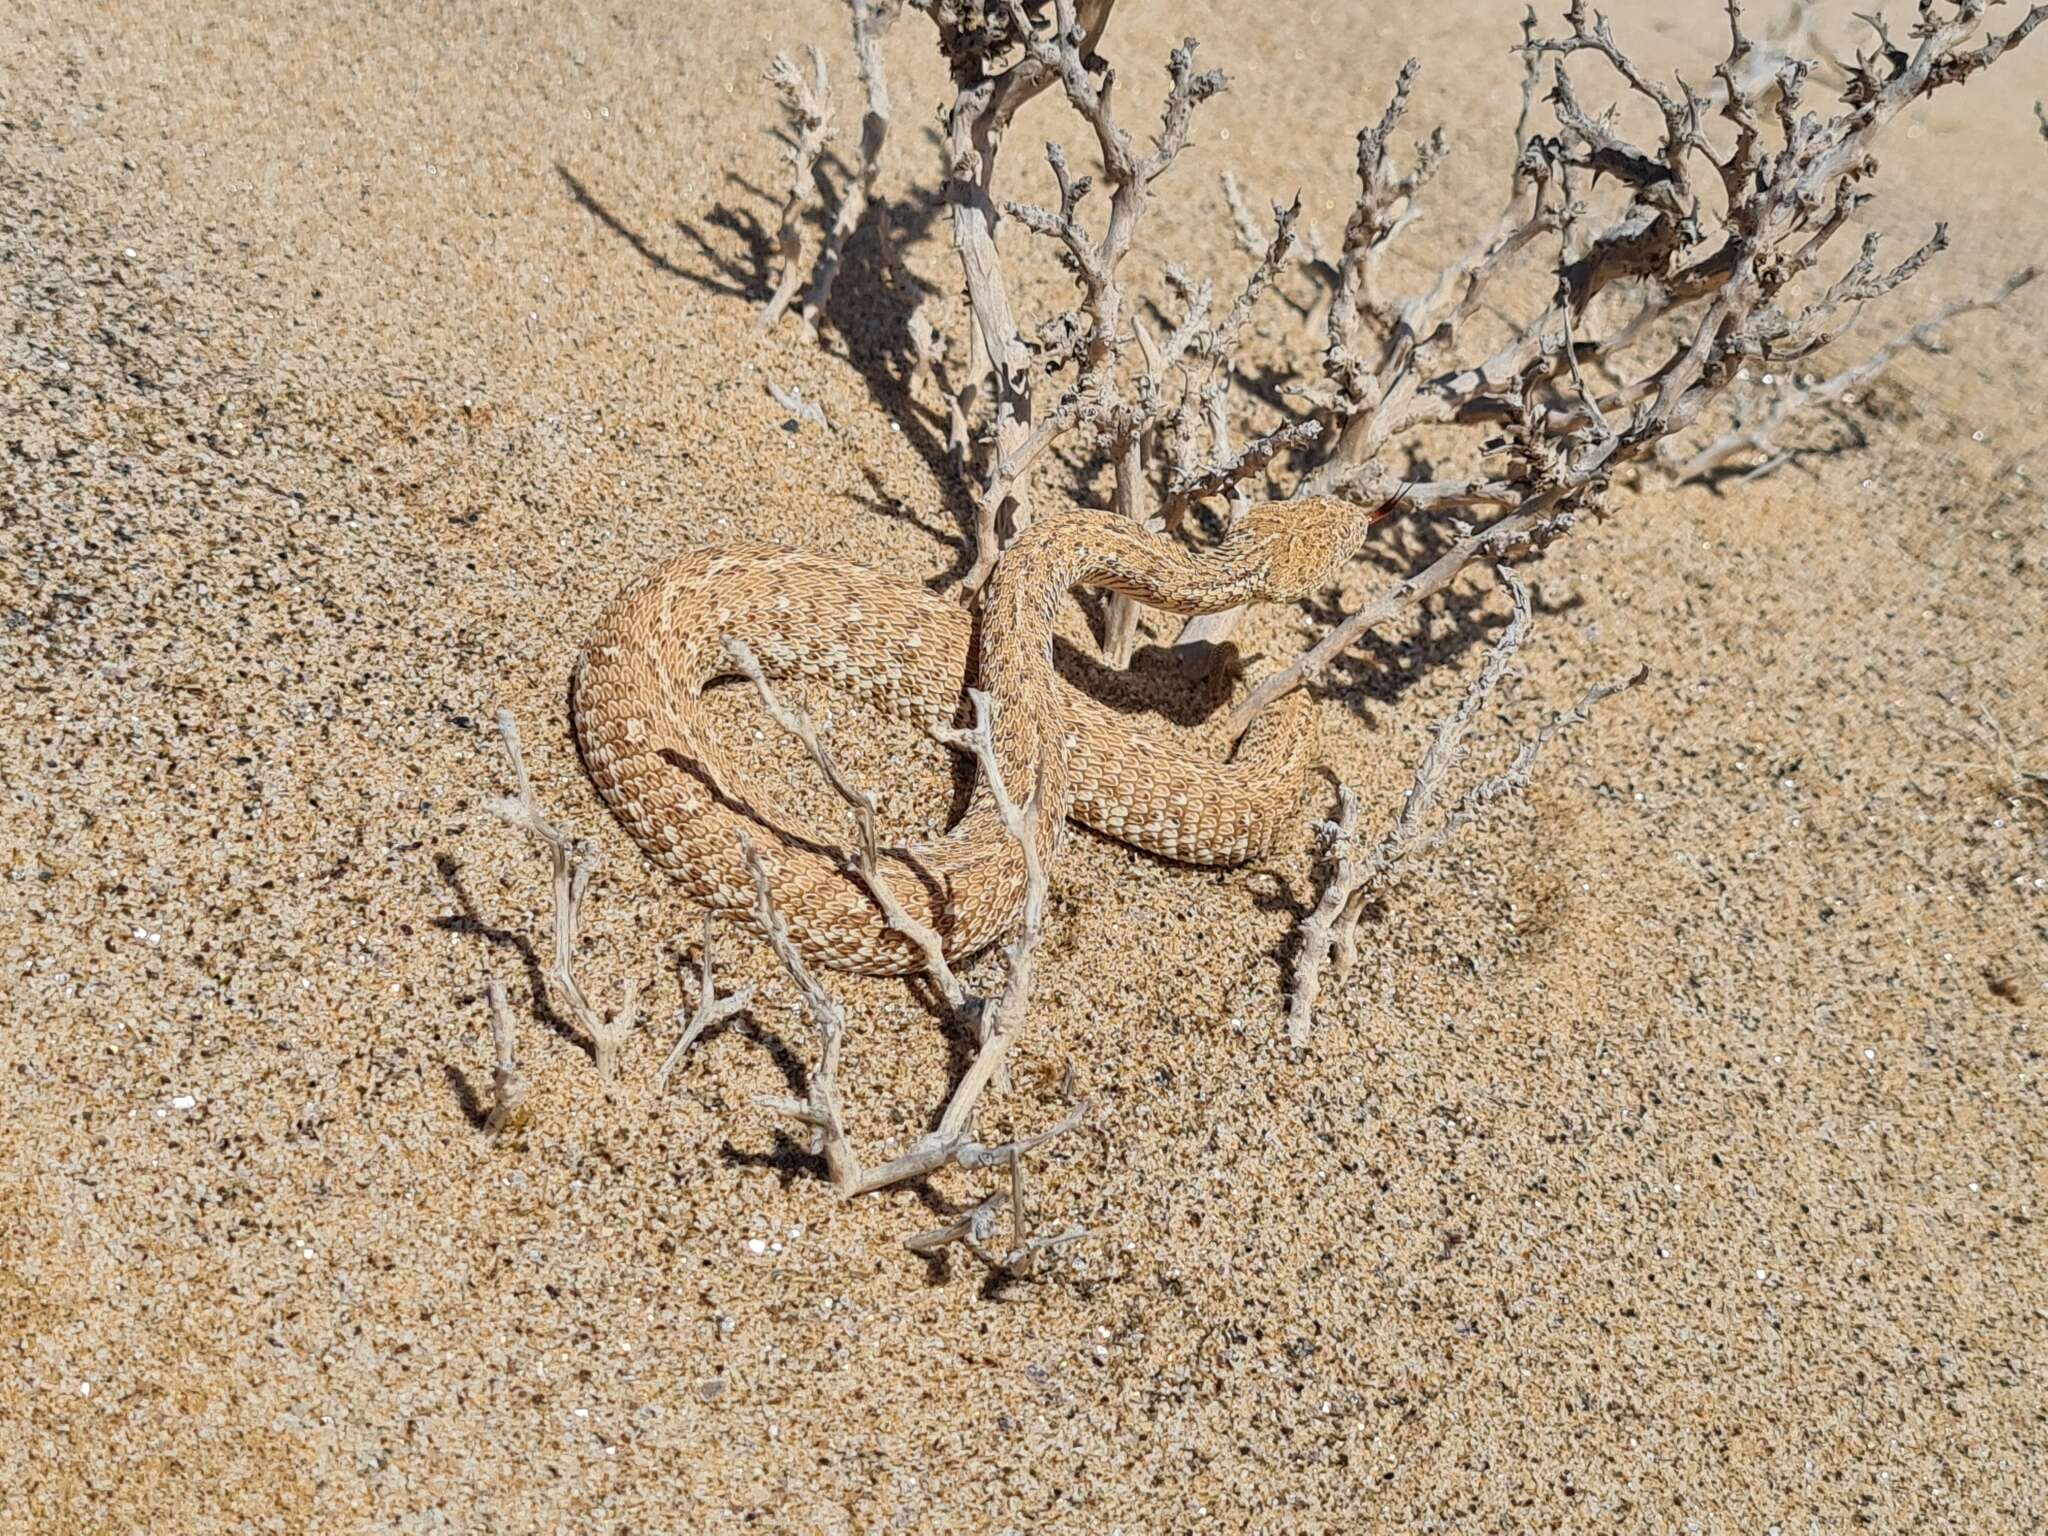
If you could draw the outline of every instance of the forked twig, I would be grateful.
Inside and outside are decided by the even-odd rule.
[[[1083,1126],[1090,1105],[1084,1104],[1049,1130],[990,1149],[977,1149],[963,1166],[1008,1167],[1010,1187],[998,1190],[950,1223],[903,1238],[905,1248],[930,1257],[954,1243],[961,1243],[998,1273],[1022,1277],[1034,1272],[1039,1260],[1088,1237],[1087,1228],[1075,1225],[1045,1235],[1031,1236],[1024,1170],[1024,1155]],[[1010,1244],[998,1252],[988,1247],[1006,1205],[1010,1213]]]
[[[816,1131],[835,1188],[843,1198],[873,1192],[956,1166],[971,1170],[1009,1165],[1015,1193],[1022,1190],[1019,1157],[1082,1124],[1087,1105],[1050,1130],[990,1148],[973,1136],[974,1112],[983,1093],[999,1076],[1028,1009],[1033,957],[1040,940],[1048,884],[1034,837],[1038,795],[1019,807],[1011,797],[993,746],[994,701],[982,690],[970,690],[977,721],[971,730],[938,732],[942,742],[976,755],[1000,819],[1019,844],[1026,867],[1026,895],[1020,933],[1007,952],[1008,969],[1003,990],[993,1004],[979,1009],[981,1043],[942,1113],[938,1127],[901,1156],[871,1169],[861,1164],[845,1127],[838,1082],[845,1029],[844,1009],[805,964],[773,899],[771,871],[749,838],[742,837],[742,849],[756,886],[754,918],[799,990],[805,1008],[818,1029],[822,1046],[804,1099],[774,1096],[757,1099],[758,1105],[799,1121]],[[727,638],[726,652],[754,684],[776,722],[805,744],[828,777],[859,813],[864,799],[821,746],[806,716],[781,704],[745,643]],[[1033,1243],[1019,1232],[1019,1255],[1035,1255],[1074,1240],[1078,1233]]]
[[[2031,265],[2012,275],[1994,293],[1950,303],[1931,316],[1885,342],[1867,358],[1816,383],[1790,386],[1781,392],[1761,419],[1721,434],[1671,471],[1672,480],[1680,484],[1706,477],[1742,453],[1762,454],[1765,460],[1747,473],[1750,478],[1766,473],[1789,461],[1794,454],[1779,447],[1780,433],[1797,416],[1842,400],[1868,385],[1908,350],[1938,351],[1940,330],[1959,316],[2000,306],[2013,294],[2038,278],[2040,267]]]
[[[807,1099],[801,1100],[764,1096],[755,1101],[760,1105],[799,1120],[816,1130],[832,1182],[842,1197],[856,1192],[863,1172],[845,1129],[838,1084],[838,1073],[846,1024],[842,1006],[807,968],[772,897],[770,872],[751,840],[742,832],[741,848],[755,885],[754,922],[767,937],[779,961],[798,986],[804,1007],[820,1033],[821,1047],[818,1062],[809,1074]]]
[[[791,185],[781,211],[777,243],[782,266],[774,292],[754,325],[757,337],[775,326],[793,299],[802,274],[802,216],[815,191],[813,170],[825,144],[833,137],[831,92],[823,52],[814,46],[808,49],[813,74],[809,81],[787,54],[776,54],[765,75],[784,100],[793,139],[788,154],[792,172]]]
[[[890,101],[881,42],[897,16],[896,0],[849,0],[858,76],[865,90],[867,106],[862,118],[858,171],[844,195],[822,247],[799,314],[805,339],[815,339],[818,318],[826,308],[839,271],[846,243],[859,226],[874,196],[890,120]],[[885,251],[880,264],[886,272],[889,258]]]
[[[982,689],[968,689],[976,723],[968,730],[935,733],[944,744],[974,754],[1002,824],[1019,847],[1026,867],[1026,890],[1019,933],[1006,951],[1007,970],[1003,991],[980,1014],[980,1047],[942,1116],[938,1138],[963,1136],[969,1131],[974,1106],[985,1086],[1005,1074],[1007,1052],[1025,1022],[1049,886],[1048,875],[1038,851],[1036,829],[1042,801],[1037,786],[1020,807],[1005,781],[994,745],[995,699]]]
[[[515,779],[515,796],[490,802],[490,810],[512,825],[526,831],[547,850],[550,859],[553,897],[552,958],[547,975],[563,999],[589,1043],[599,1075],[609,1081],[617,1075],[617,1049],[638,1021],[637,980],[629,975],[623,984],[620,1009],[608,1019],[592,1004],[574,975],[574,953],[583,902],[591,879],[602,863],[596,844],[589,839],[565,833],[548,820],[539,808],[524,762],[516,720],[508,709],[497,710],[496,721]]]
[[[657,1091],[665,1090],[670,1076],[690,1046],[708,1029],[749,1008],[753,1002],[754,988],[746,985],[730,995],[719,996],[714,985],[712,946],[716,914],[707,911],[704,918],[701,943],[702,951],[697,1004],[682,1034],[659,1070],[656,1081]]]
[[[923,956],[929,975],[958,1015],[978,1014],[980,1000],[969,995],[947,960],[939,934],[908,912],[881,871],[876,806],[873,797],[851,779],[826,749],[807,713],[786,705],[776,693],[751,648],[743,640],[729,636],[722,641],[725,654],[754,687],[765,709],[774,722],[803,746],[834,789],[854,812],[858,830],[856,870],[890,927],[910,941]]]

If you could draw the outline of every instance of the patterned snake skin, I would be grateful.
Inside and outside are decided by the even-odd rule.
[[[578,665],[572,710],[580,749],[598,790],[642,848],[702,906],[746,914],[754,899],[739,833],[748,833],[771,874],[777,905],[806,959],[830,968],[884,976],[921,970],[918,950],[889,926],[842,854],[756,809],[713,731],[702,690],[732,672],[722,640],[744,639],[768,676],[814,678],[858,693],[931,731],[954,723],[969,676],[974,623],[967,611],[921,587],[768,543],[727,543],[688,549],[633,586],[602,617]],[[1035,782],[1042,797],[1036,837],[1049,866],[1071,816],[1128,844],[1187,863],[1229,866],[1261,854],[1297,811],[1313,727],[1305,696],[1294,694],[1260,716],[1225,764],[1188,751],[1160,723],[1121,715],[1067,685],[1053,669],[1054,614],[1072,586],[1122,591],[1153,607],[1184,614],[1220,611],[1253,600],[1291,601],[1327,583],[1376,515],[1346,501],[1311,499],[1257,505],[1216,550],[1195,556],[1107,514],[1069,510],[1034,523],[1001,557],[986,594],[978,683],[995,698],[994,747],[1005,781],[1021,799]],[[984,783],[961,818],[938,840],[883,854],[884,873],[908,911],[941,934],[948,955],[966,955],[1004,935],[1020,915],[1026,881],[1023,851],[1005,830]]]

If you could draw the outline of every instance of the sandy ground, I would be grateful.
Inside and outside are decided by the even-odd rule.
[[[1985,718],[2038,770],[2048,721],[2043,295],[1967,323],[1957,355],[1913,358],[1810,444],[1863,443],[1721,493],[1642,488],[1536,568],[1539,626],[1487,737],[1488,760],[1594,678],[1648,663],[1652,679],[1554,749],[1527,804],[1468,834],[1393,898],[1305,1058],[1278,1038],[1287,933],[1314,894],[1307,830],[1266,867],[1195,873],[1080,835],[1058,869],[1033,1030],[989,1130],[1033,1129],[1088,1095],[1100,1127],[1038,1160],[1037,1203],[1095,1234],[1043,1283],[992,1287],[971,1261],[930,1268],[898,1243],[978,1193],[964,1176],[844,1207],[750,1097],[799,1077],[812,1040],[757,943],[729,929],[718,954],[763,999],[656,1092],[695,922],[596,802],[567,738],[565,679],[595,612],[662,550],[727,531],[780,538],[922,577],[957,569],[960,498],[939,469],[944,429],[906,387],[901,321],[919,281],[961,336],[926,127],[944,89],[915,16],[892,41],[899,126],[884,184],[906,268],[884,279],[865,231],[820,349],[786,331],[749,351],[781,181],[762,61],[814,35],[851,76],[834,5],[383,7],[349,1],[264,9],[42,3],[0,18],[0,652],[6,670],[0,835],[0,1525],[11,1531],[2038,1530],[2044,1494],[2041,1026],[2048,1017],[2048,808],[1987,742]],[[1510,5],[1398,6],[1134,4],[1113,38],[1135,121],[1180,30],[1233,75],[1150,221],[1138,264],[1232,277],[1217,171],[1341,226],[1350,138],[1408,50],[1425,60],[1415,122],[1447,122],[1453,158],[1401,275],[1454,248],[1491,206],[1513,102]],[[1886,146],[1880,219],[1908,239],[1949,218],[1955,249],[1875,326],[1989,286],[2048,244],[2048,155],[2029,114],[2048,72],[2040,38],[1986,81],[1915,111]],[[654,1012],[609,1090],[534,986],[546,888],[540,856],[481,810],[505,779],[489,718],[501,701],[523,720],[542,797],[606,849],[583,962],[602,999],[637,975]],[[1368,650],[1323,700],[1327,760],[1383,820],[1503,607],[1477,580],[1423,636]],[[898,1148],[923,1128],[961,1048],[901,983],[850,983],[849,1109],[870,1150]],[[945,814],[946,764],[847,712],[838,739],[905,829]],[[530,1128],[495,1144],[475,1127],[490,1058],[480,979],[509,983],[535,1085]],[[1660,68],[1714,43],[1720,7],[1673,0],[1620,18]],[[1045,253],[1007,245],[1029,313],[1065,293]],[[1300,646],[1305,616],[1268,612],[1248,633],[1262,666]],[[1020,128],[1019,189],[1043,194],[1029,145],[1073,127],[1043,103]],[[833,428],[788,431],[767,379],[822,402]],[[1392,534],[1345,581],[1356,604],[1410,551]],[[1276,308],[1259,345],[1299,361],[1310,341]]]

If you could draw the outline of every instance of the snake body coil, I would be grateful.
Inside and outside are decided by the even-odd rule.
[[[1312,735],[1306,702],[1298,694],[1273,707],[1246,734],[1227,764],[1186,751],[1156,724],[1121,716],[1064,683],[1053,669],[1054,614],[1072,586],[1104,587],[1178,614],[1216,612],[1253,600],[1292,600],[1318,587],[1363,536],[1373,514],[1350,503],[1315,499],[1254,506],[1217,550],[1193,556],[1109,515],[1078,510],[1046,517],[1021,534],[997,564],[984,605],[978,679],[970,676],[973,622],[963,609],[918,587],[771,544],[731,543],[693,548],[664,563],[622,596],[601,619],[579,664],[572,708],[581,753],[600,793],[641,847],[703,906],[742,914],[753,907],[753,883],[739,844],[745,831],[761,853],[792,937],[808,959],[833,969],[899,975],[923,968],[917,949],[892,929],[839,853],[753,810],[701,700],[705,686],[732,673],[723,639],[744,639],[769,677],[803,676],[855,691],[931,731],[952,725],[969,680],[995,697],[994,749],[1005,780],[1021,798],[1035,782],[1042,797],[1036,836],[1049,864],[1069,815],[1119,840],[1187,863],[1233,865],[1260,854],[1295,812]],[[1022,910],[1026,864],[982,784],[960,819],[939,840],[884,854],[884,871],[906,908],[941,934],[948,955],[965,955],[1002,936]]]

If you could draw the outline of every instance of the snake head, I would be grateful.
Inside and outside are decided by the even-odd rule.
[[[1287,602],[1310,593],[1329,582],[1341,561],[1354,552],[1379,514],[1379,510],[1331,496],[1259,503],[1245,513],[1232,536],[1261,551],[1267,562],[1262,598]]]

